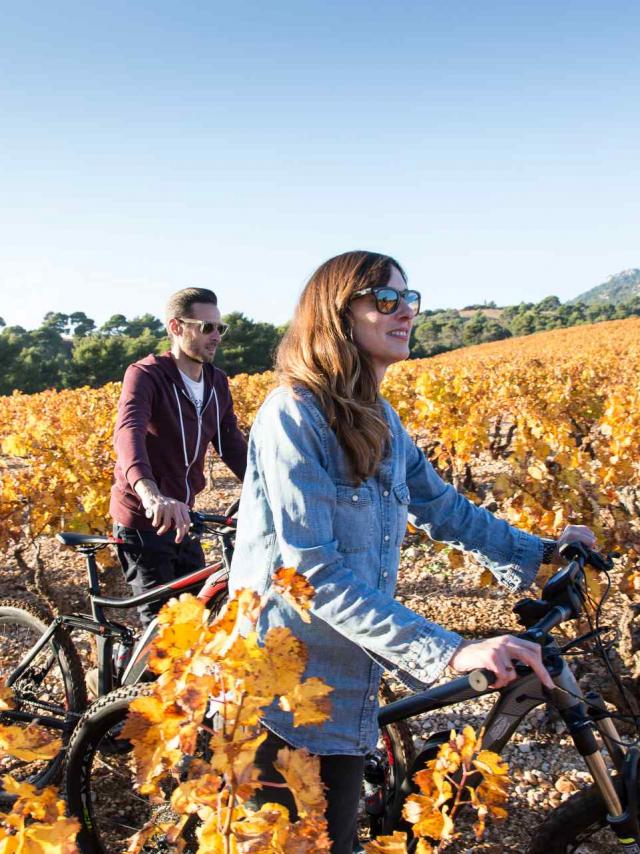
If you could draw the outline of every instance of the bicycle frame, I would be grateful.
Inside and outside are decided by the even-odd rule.
[[[556,709],[563,720],[578,752],[582,757],[607,807],[607,821],[625,852],[640,854],[640,834],[637,806],[638,767],[640,760],[640,750],[635,747],[626,749],[620,745],[620,737],[602,698],[596,691],[588,692],[585,699],[572,670],[564,659],[554,638],[547,634],[552,627],[576,616],[567,603],[571,603],[571,587],[569,583],[566,602],[559,598],[560,603],[548,611],[547,615],[521,636],[543,643],[543,659],[555,686],[553,691],[546,690],[530,668],[516,663],[516,680],[499,690],[498,698],[483,722],[483,748],[500,753],[525,717],[536,707],[547,703]],[[380,727],[421,714],[447,707],[494,692],[490,685],[493,674],[480,670],[444,684],[412,695],[384,706],[379,710],[378,721]],[[403,799],[413,791],[412,776],[434,757],[440,744],[449,739],[449,732],[440,731],[433,734],[414,762],[412,768],[400,787],[402,796],[392,820],[394,826],[399,821]],[[613,782],[594,732],[594,727],[597,731],[623,783],[622,799]],[[563,571],[570,577],[570,567]]]
[[[21,677],[43,648],[50,643],[55,644],[55,633],[62,625],[69,631],[79,630],[95,636],[98,662],[98,695],[103,696],[119,685],[133,684],[141,679],[145,673],[152,642],[158,631],[157,616],[147,627],[137,642],[133,631],[126,625],[107,619],[104,608],[129,610],[148,603],[162,601],[184,592],[197,592],[199,598],[208,606],[226,597],[232,546],[228,538],[230,530],[215,532],[222,539],[222,559],[171,581],[154,587],[142,594],[121,598],[108,597],[101,594],[96,557],[97,550],[108,544],[120,542],[116,538],[102,537],[84,537],[80,535],[59,535],[59,539],[74,537],[72,544],[86,560],[89,588],[91,615],[77,613],[55,617],[44,633],[8,677],[6,685],[11,686]],[[69,721],[66,710],[41,702],[42,707],[54,714],[62,715],[62,719],[38,715],[39,720],[51,728],[63,730],[72,729],[74,724]],[[231,516],[221,517],[210,514],[192,513],[192,519],[203,531],[205,522],[210,521],[231,526],[235,521]],[[115,643],[119,643],[125,651],[125,656],[128,660],[119,678],[114,679],[112,662]],[[8,709],[4,714],[4,718],[27,721],[32,720],[34,716]]]

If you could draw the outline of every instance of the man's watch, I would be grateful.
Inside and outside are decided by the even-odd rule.
[[[543,547],[543,554],[541,564],[550,564],[556,551],[557,541],[553,539],[542,537]]]

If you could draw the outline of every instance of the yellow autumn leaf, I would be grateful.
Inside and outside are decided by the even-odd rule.
[[[445,826],[445,822],[442,812],[437,808],[433,799],[424,795],[412,794],[407,797],[403,809],[403,816],[413,827],[414,833],[419,836],[427,836],[436,840],[441,838]]]
[[[447,551],[447,558],[450,566],[455,569],[459,569],[465,565],[465,558],[463,552],[457,549],[452,548]]]
[[[327,804],[324,792],[324,788],[320,775],[320,761],[318,757],[310,755],[307,750],[284,748],[278,751],[275,767],[283,777],[294,797],[297,810],[301,817],[314,813],[324,814]]]
[[[26,457],[29,453],[29,447],[25,437],[18,434],[13,434],[6,437],[2,442],[2,453],[8,456],[21,457]]]
[[[233,822],[232,829],[239,852],[268,852],[281,850],[289,832],[290,820],[288,810],[282,805],[275,803],[267,803],[262,806],[259,811],[251,812],[241,820]]]
[[[259,786],[259,772],[254,763],[256,751],[267,737],[267,732],[264,730],[248,734],[239,732],[231,739],[222,730],[211,735],[210,748],[212,752],[211,766],[213,770],[224,776],[227,781],[233,780],[235,785],[240,791],[243,798],[249,798]]]
[[[195,763],[192,763],[189,770],[191,776],[195,771],[198,775],[181,783],[173,792],[171,796],[171,805],[178,814],[186,815],[197,812],[204,805],[215,809],[218,803],[219,791],[222,781],[218,774],[211,771],[208,763],[204,763],[199,767],[194,767]]]
[[[314,593],[314,588],[303,575],[299,573],[293,568],[286,568],[282,567],[275,572],[273,578],[273,588],[293,607],[304,622],[309,623],[311,619],[309,613]]]
[[[62,740],[58,738],[52,738],[49,731],[33,723],[24,728],[16,725],[6,726],[0,726],[0,750],[12,756],[29,762],[33,761],[54,759],[59,753],[62,748]]]
[[[0,679],[0,711],[3,711],[15,708],[15,703],[13,691],[10,687],[6,687],[3,680]]]
[[[407,854],[407,837],[404,832],[394,831],[392,835],[377,836],[375,840],[363,844],[363,848],[366,854]],[[427,849],[426,854],[430,854]]]
[[[331,704],[328,695],[334,690],[316,677],[311,677],[303,682],[296,684],[294,688],[280,698],[279,704],[282,709],[293,713],[293,723],[294,727],[322,723],[330,717]]]
[[[472,765],[485,774],[489,774],[499,776],[506,776],[508,773],[508,766],[500,756],[494,752],[487,750],[480,750]]]
[[[252,664],[246,677],[246,689],[249,693],[269,697],[269,701],[278,694],[285,694],[297,685],[306,667],[307,659],[306,649],[287,627],[275,627],[268,631],[262,648],[256,647],[256,659]]]
[[[468,769],[469,767],[473,756],[479,745],[474,730],[471,726],[468,725],[463,728],[462,734],[457,737],[457,743],[463,763]]]
[[[311,814],[291,825],[285,842],[283,846],[283,854],[318,854],[322,852],[330,853],[332,849],[332,842],[328,834],[326,818],[322,815]]]
[[[540,480],[544,479],[546,475],[546,471],[539,465],[532,464],[528,467],[527,471],[530,477],[536,480]]]
[[[80,822],[74,818],[59,817],[54,822],[48,823],[36,822],[27,826],[24,831],[23,837],[23,847],[18,851],[23,851],[28,854],[75,854],[79,850],[76,844],[76,837],[80,829]]]
[[[153,644],[149,661],[150,668],[156,673],[161,674],[170,667],[172,662],[188,655],[193,649],[205,626],[205,607],[202,601],[189,594],[182,594],[179,599],[175,599],[164,605],[159,614],[158,619],[160,630],[158,635]]]

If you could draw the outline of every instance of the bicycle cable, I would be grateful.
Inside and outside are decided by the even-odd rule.
[[[600,622],[603,606],[610,593],[611,587],[610,573],[606,572],[606,588],[600,600],[596,603],[588,590],[581,591],[580,595],[589,603],[594,610],[594,622],[589,612],[585,607],[586,616],[591,630],[595,632],[594,639],[601,658],[629,713],[628,717],[632,720],[637,729],[640,725],[640,716],[635,713],[629,699],[627,691],[620,677],[616,672],[609,658],[608,650],[604,645],[600,636]]]

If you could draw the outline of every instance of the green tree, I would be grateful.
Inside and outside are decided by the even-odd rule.
[[[528,335],[534,333],[537,329],[537,318],[536,313],[532,310],[527,310],[516,315],[510,325],[510,329],[513,335],[516,336]]]
[[[63,313],[50,311],[45,314],[41,328],[53,329],[61,335],[68,334],[69,332],[69,315]]]
[[[121,381],[127,367],[132,363],[159,351],[159,341],[150,330],[146,329],[136,338],[124,335],[108,335],[97,333],[75,339],[71,360],[64,372],[63,383],[66,387],[73,388],[86,385],[93,387],[98,387],[108,382]]]
[[[138,338],[144,333],[148,331],[157,338],[165,337],[166,333],[162,321],[150,314],[146,313],[126,323],[125,334],[133,338]]]
[[[483,342],[503,340],[512,336],[512,334],[509,329],[493,318],[488,318],[486,326],[483,335]]]
[[[219,354],[216,358],[216,363],[230,375],[241,373],[253,373],[268,370],[273,367],[273,356],[281,337],[276,328],[269,323],[253,321],[240,312],[235,312],[224,316],[223,320],[229,325],[229,329],[222,343]]]
[[[554,313],[561,305],[559,298],[556,296],[548,296],[539,302],[535,307],[536,312],[541,313]]]
[[[487,326],[487,319],[481,311],[477,311],[466,323],[463,330],[463,343],[468,346],[482,342],[484,340],[483,336]]]
[[[34,393],[50,388],[57,388],[60,383],[61,372],[69,357],[71,346],[56,329],[55,324],[44,324],[38,329],[29,332],[20,327],[11,327],[3,329],[0,335],[2,342],[1,352],[3,367],[2,379],[0,386],[2,393],[7,394],[16,389],[29,393]]]
[[[122,313],[113,315],[101,326],[99,331],[108,335],[121,335],[126,334],[128,323],[127,319]]]
[[[69,317],[69,325],[74,337],[83,337],[95,331],[95,322],[90,318],[88,318],[84,312],[73,312]]]

